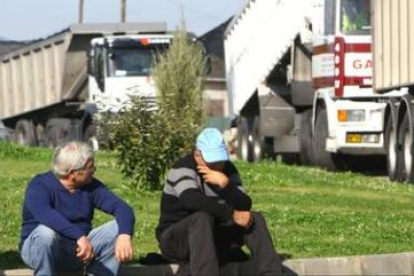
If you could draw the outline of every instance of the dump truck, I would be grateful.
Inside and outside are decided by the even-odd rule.
[[[278,155],[302,164],[319,166],[331,170],[335,170],[371,160],[384,160],[387,164],[388,174],[391,180],[414,182],[414,164],[413,160],[414,128],[413,112],[414,56],[414,22],[409,15],[414,9],[414,2],[407,0],[252,0],[247,2],[239,14],[234,17],[226,32],[224,40],[229,109],[237,129],[237,151],[240,158],[250,161],[258,160],[267,154]]]
[[[119,24],[73,24],[66,29],[43,39],[38,40],[0,56],[0,119],[12,134],[11,140],[21,145],[32,146],[48,146],[53,147],[62,142],[70,140],[87,141],[97,150],[101,142],[97,137],[94,119],[101,112],[110,112],[116,114],[121,109],[133,93],[155,98],[155,90],[151,73],[155,55],[167,49],[171,42],[173,36],[167,32],[165,23],[121,23]]]

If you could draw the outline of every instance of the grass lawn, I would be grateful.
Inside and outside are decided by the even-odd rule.
[[[275,162],[267,161],[257,164],[237,162],[246,189],[253,198],[253,208],[264,213],[276,245],[277,251],[290,258],[299,258],[387,253],[414,251],[414,186],[390,182],[384,177],[375,177],[349,173],[331,173],[314,168],[288,166]],[[23,267],[17,252],[20,232],[22,202],[26,185],[35,174],[49,170],[51,161],[51,151],[46,149],[27,149],[0,143],[0,230],[0,269]],[[125,181],[116,166],[114,157],[109,153],[99,153],[96,158],[97,169],[96,176],[115,192],[133,206],[137,219],[134,242],[136,258],[149,252],[157,251],[154,231],[158,217],[158,203],[160,192],[136,192],[128,189]],[[110,219],[107,215],[97,212],[95,221],[96,225]]]

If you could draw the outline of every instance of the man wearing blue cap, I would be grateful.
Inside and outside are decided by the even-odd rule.
[[[245,244],[249,248],[255,272],[259,275],[281,275],[281,262],[274,248],[272,240],[264,219],[260,213],[251,212],[252,199],[244,192],[237,169],[229,159],[227,149],[222,135],[216,128],[205,128],[197,138],[195,150],[177,162],[168,174],[161,200],[161,212],[156,234],[163,256],[171,262],[188,263],[189,274],[194,276],[210,275],[219,275],[219,267],[231,261],[243,260],[239,257],[246,257],[240,249]]]

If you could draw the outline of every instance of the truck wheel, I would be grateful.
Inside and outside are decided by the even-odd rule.
[[[410,112],[407,112],[403,120],[401,125],[400,132],[402,140],[401,160],[403,165],[403,171],[402,175],[401,180],[408,183],[414,183],[414,179],[413,156],[413,141],[414,143],[413,135],[413,131],[410,125],[408,116],[410,116]]]
[[[242,116],[239,123],[238,128],[238,148],[237,150],[238,154],[238,158],[246,161],[251,162],[253,161],[252,156],[252,147],[250,139],[250,130],[247,117]]]
[[[298,159],[300,158],[298,154],[292,153],[285,153],[281,155],[281,161],[283,164],[290,165],[298,165],[300,160]]]
[[[34,126],[32,122],[27,120],[19,120],[16,125],[14,135],[14,142],[22,146],[35,146],[37,143],[35,135]]]
[[[399,157],[397,139],[397,134],[394,122],[391,114],[387,119],[385,128],[384,137],[384,142],[386,153],[386,158],[387,170],[390,181],[399,181],[401,178],[402,170],[401,165],[399,161]]]
[[[299,156],[300,160],[301,165],[309,166],[313,164],[312,159],[313,158],[312,153],[312,110],[307,110],[300,115],[301,122],[301,126],[299,134],[300,148]]]
[[[326,142],[328,135],[328,130],[327,111],[324,109],[318,113],[316,124],[315,127],[315,132],[313,138],[313,145],[316,165],[331,171],[338,169],[338,160],[336,155],[331,153],[326,150]]]
[[[59,132],[60,134],[59,128],[54,126],[55,127],[50,127],[47,129],[45,142],[45,146],[51,148],[55,148],[59,143]]]
[[[46,125],[46,133],[45,144],[47,147],[54,148],[58,145],[69,140],[70,138],[71,125],[71,121],[69,119],[61,118],[52,118],[54,119],[49,119]]]
[[[45,146],[46,136],[44,126],[40,124],[39,123],[36,127],[36,132],[37,142],[40,147],[44,147]]]
[[[256,115],[253,119],[252,130],[252,159],[255,163],[263,158],[263,144],[261,135],[260,130],[260,117]]]
[[[84,142],[88,143],[92,148],[95,151],[99,150],[99,143],[97,138],[95,129],[94,125],[90,124],[86,129],[84,133]]]

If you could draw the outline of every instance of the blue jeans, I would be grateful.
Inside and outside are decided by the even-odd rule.
[[[115,257],[115,244],[118,233],[118,226],[115,221],[111,221],[91,231],[87,237],[93,246],[94,254],[94,259],[86,266],[76,255],[77,244],[75,240],[69,239],[60,235],[50,228],[40,225],[31,232],[22,245],[21,256],[26,265],[34,269],[34,276],[49,276],[56,275],[56,271],[81,271],[86,268],[86,272],[101,276],[114,276],[118,274],[119,263]]]

